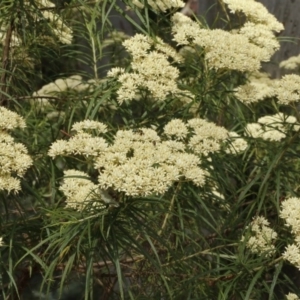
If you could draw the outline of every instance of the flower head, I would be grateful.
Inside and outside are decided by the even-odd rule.
[[[60,189],[66,197],[66,207],[76,209],[80,211],[90,202],[93,201],[94,197],[93,192],[97,191],[98,185],[94,184],[86,173],[76,170],[68,170],[63,172],[65,177],[64,182],[61,186]]]
[[[277,237],[277,233],[269,227],[270,223],[263,217],[262,216],[258,216],[250,223],[249,228],[252,234],[252,236],[248,237],[248,238],[244,236],[242,237],[242,241],[246,240],[246,244],[247,248],[249,248],[252,253],[255,253],[260,254],[265,253],[270,256],[274,253],[276,249],[275,248],[273,244],[273,242]]]
[[[21,128],[25,128],[26,126],[24,119],[16,113],[9,110],[4,107],[0,107],[0,131],[3,130],[11,130],[18,127]]]
[[[10,111],[3,107],[0,107],[0,112],[1,116],[0,121],[0,190],[5,190],[9,192],[13,191],[18,192],[21,188],[20,183],[20,179],[15,177],[23,177],[26,171],[32,164],[32,160],[28,154],[26,147],[20,143],[16,143],[12,137],[6,132],[17,127],[25,128],[25,122],[22,117],[15,113]]]
[[[175,62],[180,62],[182,59],[180,55],[170,46],[166,44],[159,38],[153,41],[150,37],[140,34],[136,34],[135,36],[124,41],[123,45],[132,56],[132,61],[131,66],[132,72],[127,72],[123,69],[115,68],[108,72],[110,77],[116,77],[121,86],[117,92],[118,97],[118,101],[121,105],[124,101],[136,99],[141,91],[142,90],[146,90],[149,92],[149,96],[156,100],[163,101],[167,96],[185,92],[177,88],[177,80],[179,76],[179,70],[170,63],[170,58]]]
[[[282,24],[271,14],[268,11],[262,4],[253,0],[248,0],[244,1],[238,0],[222,0],[229,8],[231,13],[242,12],[246,16],[247,20],[257,24],[264,24],[270,30],[278,32],[282,31],[284,28]]]

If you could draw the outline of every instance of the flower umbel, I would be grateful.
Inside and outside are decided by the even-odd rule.
[[[158,38],[155,41],[148,37],[141,34],[136,34],[135,36],[123,42],[123,44],[126,49],[132,56],[133,60],[131,64],[132,72],[126,72],[122,69],[118,68],[114,68],[107,74],[111,77],[116,77],[121,86],[117,92],[118,97],[118,101],[121,105],[125,100],[132,100],[138,98],[140,92],[145,89],[149,91],[151,97],[155,100],[163,101],[168,95],[175,95],[179,93],[183,94],[185,92],[178,89],[177,84],[177,80],[179,76],[179,70],[168,61],[171,59],[177,62],[181,61],[181,56],[171,47]]]
[[[20,179],[13,177],[15,176],[19,177],[23,177],[26,171],[32,164],[32,160],[28,154],[26,147],[20,143],[15,143],[13,138],[6,132],[17,127],[25,128],[25,122],[22,117],[15,113],[10,111],[3,107],[0,107],[0,116],[1,114],[0,123],[0,191],[2,190],[18,192],[21,188],[20,183]]]
[[[63,172],[65,177],[64,182],[61,186],[60,189],[66,197],[66,208],[73,208],[80,211],[91,201],[94,199],[93,192],[97,191],[98,185],[94,184],[86,173],[76,170],[68,170]]]
[[[270,224],[264,217],[260,216],[254,219],[248,227],[253,235],[248,238],[244,236],[242,237],[242,241],[246,240],[246,247],[253,253],[261,254],[265,254],[268,256],[272,256],[276,249],[273,243],[277,237],[277,233],[269,227]]]
[[[245,145],[240,144],[240,139],[233,132],[229,135],[227,130],[203,119],[193,118],[186,123],[179,119],[174,119],[165,125],[163,134],[161,138],[154,129],[146,128],[119,130],[115,133],[114,141],[109,143],[104,138],[96,136],[106,131],[106,126],[100,122],[87,120],[74,124],[72,128],[78,132],[67,141],[59,140],[50,145],[49,156],[54,157],[60,155],[81,155],[93,162],[95,167],[99,172],[98,180],[99,186],[102,190],[112,189],[128,196],[147,196],[153,194],[164,194],[173,183],[181,180],[193,182],[196,186],[204,186],[208,172],[201,167],[201,155],[204,159],[208,154],[218,151],[232,138],[232,143],[236,148],[234,154],[245,150]],[[92,135],[83,131],[92,129]]]

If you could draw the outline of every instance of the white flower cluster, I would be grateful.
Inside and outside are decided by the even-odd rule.
[[[66,44],[71,44],[73,36],[73,33],[71,28],[67,26],[60,16],[57,14],[53,13],[53,10],[45,10],[47,9],[56,7],[53,3],[48,0],[38,0],[37,2],[37,6],[43,9],[41,12],[43,16],[47,21],[51,23],[51,28],[61,43]],[[27,0],[28,5],[31,5],[30,1]]]
[[[81,155],[91,158],[99,172],[98,182],[101,189],[106,190],[110,188],[119,192],[123,192],[129,196],[144,196],[152,194],[164,194],[175,181],[183,180],[192,181],[195,185],[204,186],[207,171],[202,169],[200,157],[220,150],[223,144],[227,143],[230,135],[226,129],[199,118],[194,118],[185,123],[181,120],[175,119],[169,122],[164,128],[164,133],[161,138],[154,129],[142,128],[135,130],[118,130],[113,143],[108,144],[104,138],[94,136],[83,131],[93,129],[102,133],[106,133],[106,125],[88,120],[75,124],[72,129],[78,132],[67,141],[59,140],[53,143],[48,154],[53,157],[60,155]],[[245,145],[237,147],[244,149]]]
[[[262,217],[263,216],[259,216],[254,219],[248,227],[251,230],[252,236],[248,237],[242,236],[241,241],[246,241],[246,246],[252,253],[259,254],[265,254],[269,256],[272,256],[276,250],[273,244],[277,237],[277,233],[269,227],[270,225],[269,221]]]
[[[266,98],[271,97],[277,97],[279,104],[288,105],[292,103],[300,100],[300,76],[295,74],[288,74],[277,80],[272,80],[268,78],[264,77],[260,77],[256,78],[251,76],[249,83],[243,85],[236,88],[236,95],[239,100],[246,104],[257,102]]]
[[[257,123],[251,123],[247,124],[246,129],[246,134],[255,138],[261,138],[265,140],[272,141],[279,141],[285,138],[287,132],[291,130],[295,131],[299,131],[300,126],[296,124],[298,123],[296,118],[292,116],[286,116],[282,113],[278,113],[274,115],[265,116],[258,119]]]
[[[169,9],[176,8],[181,8],[185,6],[185,4],[183,1],[179,0],[148,0],[148,4],[155,10],[164,12]]]
[[[280,47],[280,45],[278,41],[273,33],[269,28],[267,25],[261,24],[257,24],[250,22],[246,22],[243,27],[239,30],[239,34],[246,36],[249,40],[252,43],[265,50],[266,52],[266,59],[268,60]]]
[[[87,120],[80,122],[76,123],[72,126],[72,130],[79,132],[67,141],[63,140],[59,140],[52,144],[49,151],[49,156],[54,157],[58,155],[75,155],[79,154],[87,157],[91,156],[96,157],[104,152],[108,146],[108,145],[105,139],[101,137],[96,137],[89,133],[84,131],[97,130],[101,133],[106,133],[106,125],[102,123],[89,120]]]
[[[205,58],[211,68],[220,69],[227,68],[227,69],[243,71],[255,71],[259,70],[261,61],[267,61],[269,56],[266,50],[250,42],[247,36],[241,34],[228,32],[220,29],[208,30],[210,29],[201,29],[198,23],[180,13],[176,13],[172,18],[173,25],[172,27],[172,31],[174,38],[178,45],[199,45],[205,50]]]
[[[188,121],[188,125],[192,128],[195,134],[191,137],[188,143],[189,148],[194,152],[198,154],[198,155],[202,155],[206,156],[210,153],[213,153],[218,151],[221,149],[222,143],[225,143],[229,141],[229,136],[228,131],[224,128],[216,125],[203,119],[195,118]]]
[[[280,80],[275,80],[274,86],[275,92],[279,103],[287,105],[291,103],[291,102],[295,102],[300,100],[300,76],[295,74],[284,75]]]
[[[73,33],[71,28],[67,26],[58,14],[54,14],[53,12],[44,10],[43,9],[42,13],[45,19],[49,21],[51,23],[51,27],[50,27],[54,34],[60,41],[61,43],[66,44],[70,44],[72,43]]]
[[[225,151],[229,154],[237,154],[245,151],[248,146],[248,144],[246,140],[242,138],[235,132],[230,132],[228,133],[229,137],[228,142],[228,146]]]
[[[154,0],[148,0],[148,5],[152,7],[154,10],[159,11],[165,12],[167,9],[178,8],[184,7],[185,3],[183,1],[179,0],[158,0],[152,1]],[[145,4],[138,0],[132,0],[132,4],[141,9],[144,8]]]
[[[287,226],[291,226],[291,232],[296,236],[298,236],[299,240],[299,244],[300,242],[300,199],[296,197],[290,197],[282,202],[281,207],[280,217],[286,220]]]
[[[187,46],[195,43],[195,39],[203,32],[205,32],[205,30],[201,29],[198,23],[194,21],[190,18],[180,13],[176,13],[171,17],[172,23],[172,33],[174,37],[173,39],[176,41],[178,45],[185,45]]]
[[[169,10],[173,8],[181,8],[185,6],[185,4],[183,1],[179,0],[158,0],[152,1],[154,0],[147,0],[148,4],[153,10],[158,11],[166,12],[166,10]],[[144,3],[138,0],[133,0],[132,3],[132,4],[141,9],[144,8]]]
[[[178,45],[198,45],[205,50],[205,58],[211,68],[220,69],[226,69],[243,71],[258,71],[262,61],[269,61],[274,52],[279,49],[279,44],[274,35],[273,31],[281,31],[283,27],[267,10],[263,5],[251,0],[246,1],[234,0],[227,0],[223,2],[228,5],[232,12],[239,11],[243,12],[248,20],[241,29],[229,32],[219,29],[210,30],[201,28],[198,23],[179,13],[174,14],[172,18],[172,31],[174,38]]]
[[[238,99],[245,104],[255,103],[262,100],[276,96],[276,92],[273,86],[273,80],[270,79],[267,74],[259,72],[254,74],[249,78],[249,82],[236,88],[236,94],[235,94]]]
[[[11,130],[17,128],[25,128],[26,126],[26,124],[23,118],[16,113],[9,110],[4,107],[0,107],[0,117],[1,115],[0,122],[0,132],[6,131],[7,130]]]
[[[205,49],[205,58],[211,66],[217,69],[223,69],[238,70],[243,72],[248,71],[255,71],[259,70],[261,61],[268,61],[270,57],[264,49],[257,46],[249,41],[249,39],[245,36],[240,34],[228,32],[220,29],[216,29],[212,30],[202,29],[203,33],[196,38],[195,43]]]
[[[280,217],[285,220],[287,226],[291,228],[291,231],[294,236],[295,243],[287,246],[283,255],[284,258],[294,265],[300,270],[300,199],[296,197],[290,197],[283,201],[281,206]]]
[[[141,9],[145,8],[144,7],[144,3],[143,3],[138,0],[132,0],[132,4],[138,8]]]
[[[300,55],[296,56],[293,56],[289,58],[286,60],[282,61],[279,65],[279,67],[288,70],[295,70],[300,69]]]
[[[271,14],[268,11],[262,4],[254,0],[248,0],[244,1],[238,0],[222,0],[230,9],[231,13],[242,12],[246,17],[250,21],[256,24],[264,24],[269,30],[279,32],[284,29],[283,25]]]
[[[157,100],[163,101],[168,95],[180,93],[184,93],[184,91],[179,90],[176,82],[179,76],[179,70],[171,65],[169,61],[170,58],[176,62],[180,62],[182,58],[173,48],[166,44],[160,39],[156,37],[156,41],[152,40],[151,38],[141,34],[136,34],[135,36],[123,42],[123,44],[127,51],[132,55],[133,59],[131,66],[133,72],[129,73],[125,72],[125,70],[120,68],[114,68],[108,72],[108,77],[116,77],[121,86],[118,91],[118,101],[121,105],[124,101],[136,99],[141,89],[145,89],[149,91],[152,97]]]
[[[286,295],[286,300],[300,300],[300,299],[297,295],[293,293],[290,293]]]
[[[74,123],[72,127],[72,130],[77,131],[75,132],[81,133],[88,130],[97,130],[98,133],[106,133],[107,131],[107,126],[104,124],[103,123],[91,120],[85,120],[83,121]]]
[[[172,120],[164,126],[164,132],[169,138],[173,137],[180,140],[183,139],[185,139],[188,133],[188,129],[184,122],[182,120],[178,119],[174,119]]]
[[[19,177],[23,177],[26,171],[32,164],[32,160],[28,154],[26,147],[20,143],[15,143],[13,138],[7,133],[7,130],[11,130],[18,127],[23,128],[25,127],[25,122],[22,117],[15,113],[10,111],[3,107],[0,107],[0,174],[0,191],[2,190],[18,192],[21,188],[20,183],[20,179],[13,177],[15,176]]]
[[[63,172],[65,177],[63,183],[59,189],[63,192],[66,197],[66,208],[73,208],[80,211],[90,202],[92,202],[95,197],[94,195],[98,190],[99,187],[91,181],[89,176],[84,172],[76,170],[67,170]]]
[[[141,128],[137,132],[130,130],[118,131],[115,137],[114,143],[108,147],[107,152],[99,156],[96,160],[95,165],[100,171],[99,181],[101,188],[106,189],[110,187],[131,196],[144,196],[152,194],[164,194],[174,181],[178,181],[182,178],[193,182],[199,186],[204,186],[206,172],[200,167],[201,161],[197,155],[188,152],[184,143],[177,140],[162,140],[153,129]],[[180,127],[177,134],[172,128],[171,132],[177,136],[181,136],[182,131]]]
[[[68,27],[59,15],[52,12],[52,10],[46,10],[56,7],[53,3],[48,0],[36,0],[36,5],[43,10],[40,11],[44,18],[46,20],[51,23],[50,27],[54,34],[60,41],[61,43],[66,44],[71,44],[73,36],[73,33],[70,27]],[[17,46],[21,44],[20,39],[15,31],[13,31],[12,36],[11,46]],[[7,25],[2,25],[0,32],[0,39],[3,43],[6,37]],[[23,3],[30,8],[32,5],[32,1],[26,0]],[[37,15],[34,17],[39,18]],[[30,12],[30,9],[26,11]]]
[[[298,243],[294,243],[296,244],[291,244],[286,247],[285,250],[282,255],[284,259],[289,261],[289,262],[295,266],[300,270],[300,247]]]
[[[67,78],[60,78],[56,80],[55,81],[43,86],[41,89],[36,92],[33,93],[33,96],[45,96],[49,95],[54,94],[57,92],[62,92],[67,90],[68,89],[72,89],[77,91],[81,91],[86,89],[90,87],[89,83],[93,83],[95,81],[88,81],[87,83],[83,83],[82,81],[82,77],[79,75],[74,75]]]
[[[55,96],[59,93],[63,92],[67,90],[73,90],[79,92],[92,88],[95,81],[92,79],[84,83],[82,77],[79,75],[74,75],[67,78],[60,78],[43,86],[41,89],[33,93],[32,96],[35,98],[32,98],[31,103],[42,109],[46,107],[51,106],[48,97]]]

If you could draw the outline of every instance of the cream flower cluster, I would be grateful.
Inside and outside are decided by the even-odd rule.
[[[70,44],[72,43],[73,33],[72,29],[66,25],[58,14],[54,14],[53,12],[49,11],[42,11],[43,17],[51,23],[51,29],[56,37],[60,40],[61,43],[66,44]]]
[[[0,122],[0,131],[2,132],[7,130],[11,130],[17,128],[25,128],[26,126],[26,124],[23,118],[16,113],[9,110],[4,107],[0,107],[0,117],[1,115]]]
[[[232,13],[242,12],[246,18],[246,22],[238,32],[240,34],[248,38],[249,42],[257,46],[264,52],[264,56],[262,57],[261,61],[269,61],[271,57],[280,47],[279,43],[277,39],[274,34],[274,32],[281,32],[284,28],[282,24],[276,20],[276,18],[271,14],[268,11],[262,4],[253,0],[240,1],[238,0],[223,0],[224,3],[226,3]]]
[[[59,190],[63,192],[66,198],[66,208],[72,208],[76,210],[81,211],[86,208],[92,209],[97,208],[105,208],[104,203],[113,205],[118,207],[118,203],[111,197],[107,191],[100,189],[99,185],[92,182],[88,174],[84,172],[72,169],[64,171],[64,179],[63,183],[60,187]]]
[[[274,84],[274,87],[276,95],[280,104],[288,105],[289,104],[300,100],[300,76],[295,74],[284,75],[280,80],[276,80]]]
[[[286,295],[286,300],[300,300],[300,299],[297,295],[293,293],[290,293]]]
[[[299,131],[300,127],[297,123],[298,123],[296,118],[292,116],[285,116],[282,112],[274,115],[265,116],[258,119],[257,123],[251,123],[247,124],[246,129],[246,134],[255,138],[261,138],[265,140],[272,141],[280,141],[286,137],[286,133],[290,130]]]
[[[157,11],[165,12],[174,8],[182,8],[186,5],[185,4],[183,1],[179,0],[147,0],[148,5],[154,10]],[[144,8],[145,4],[138,0],[133,0],[132,3],[132,4],[141,9]]]
[[[269,61],[269,55],[266,50],[250,42],[247,36],[241,34],[228,32],[220,29],[209,30],[200,28],[199,24],[180,13],[176,13],[172,18],[173,25],[172,27],[172,31],[174,38],[178,45],[198,45],[205,49],[205,58],[211,68],[220,69],[227,69],[243,71],[259,71],[261,61]]]
[[[179,0],[158,0],[152,1],[154,0],[148,0],[148,5],[152,7],[154,10],[159,11],[165,12],[168,9],[176,8],[180,8],[184,7],[185,3],[183,1]],[[141,1],[137,0],[133,0],[132,3],[134,5],[141,9],[145,6]]]
[[[248,38],[243,35],[224,31],[220,29],[208,30],[203,30],[203,34],[198,36],[194,42],[205,49],[205,58],[211,66],[217,69],[226,69],[242,71],[255,71],[259,70],[261,61],[269,61],[269,54],[263,49],[249,42]]]
[[[180,62],[182,58],[177,52],[168,45],[166,45],[161,39],[157,38],[155,43],[150,37],[140,34],[136,34],[135,36],[123,42],[123,44],[127,51],[132,55],[133,59],[131,66],[133,72],[129,73],[120,68],[114,68],[108,72],[108,77],[116,77],[121,86],[118,91],[118,101],[121,105],[125,100],[132,100],[136,98],[140,91],[140,89],[144,89],[148,90],[153,98],[160,101],[164,100],[168,95],[180,93],[184,93],[184,91],[179,90],[176,82],[179,76],[179,70],[170,64],[169,60],[170,58],[176,62]]]
[[[300,199],[296,197],[289,197],[289,198],[283,201],[281,205],[280,217],[286,220],[286,225],[290,227],[291,231],[294,235],[299,237],[299,244],[300,242]]]
[[[91,181],[89,176],[84,172],[76,170],[65,170],[64,173],[64,181],[59,189],[63,192],[66,197],[66,208],[73,208],[77,210],[82,211],[83,209],[88,203],[93,202],[94,199],[99,187]]]
[[[269,61],[274,52],[279,49],[279,44],[275,36],[273,31],[279,31],[283,29],[283,25],[276,20],[274,16],[269,13],[265,7],[261,4],[251,0],[244,1],[236,0],[227,0],[223,2],[226,3],[232,12],[240,11],[244,13],[247,21],[241,29],[229,32],[218,29],[211,30],[200,28],[198,23],[179,13],[174,14],[172,18],[172,31],[174,38],[178,45],[200,45],[204,50],[205,54],[205,58],[211,68],[220,69],[228,69],[242,71],[258,71],[262,61]]]
[[[61,43],[66,44],[71,44],[73,36],[73,33],[71,28],[66,25],[58,14],[53,13],[53,11],[47,10],[44,8],[52,8],[56,6],[53,3],[48,0],[38,0],[37,3],[38,7],[43,9],[41,12],[45,19],[49,21],[51,24],[51,28]],[[31,5],[29,0],[27,0],[28,5]]]
[[[270,225],[269,221],[261,216],[257,216],[251,223],[248,227],[251,231],[252,235],[249,239],[243,235],[241,241],[246,241],[246,247],[253,253],[258,254],[262,254],[264,253],[269,256],[272,256],[276,249],[273,243],[277,237],[277,233],[269,227]]]
[[[21,188],[20,183],[20,179],[15,177],[23,177],[26,171],[32,164],[32,160],[28,154],[26,147],[20,143],[15,143],[13,138],[6,132],[18,127],[23,128],[25,127],[25,122],[22,117],[15,113],[10,111],[3,107],[0,107],[0,174],[0,191],[2,190],[18,192]]]
[[[253,80],[246,84],[238,87],[237,89],[236,87],[236,96],[239,100],[245,104],[248,104],[255,103],[262,100],[275,96],[275,91],[273,87],[266,84],[266,83]]]
[[[175,13],[172,17],[171,19],[172,23],[172,33],[174,38],[173,38],[177,43],[179,45],[185,45],[187,46],[195,43],[195,39],[203,32],[206,32],[202,29],[201,29],[198,23],[194,21],[190,18],[180,13]]]
[[[229,137],[228,146],[225,151],[229,154],[236,154],[244,152],[247,149],[248,145],[247,141],[244,139],[240,137],[240,135],[235,132],[230,132],[228,133]]]
[[[103,123],[91,120],[85,120],[83,121],[74,123],[72,127],[72,130],[77,131],[75,132],[81,133],[88,130],[95,130],[99,133],[106,133],[107,131],[107,126],[104,124]]]
[[[93,121],[85,121],[75,124],[72,129],[78,132],[67,141],[59,140],[52,144],[48,154],[53,157],[60,155],[83,155],[92,159],[94,166],[99,172],[98,182],[101,189],[106,190],[110,188],[119,192],[123,192],[129,196],[144,196],[152,194],[164,194],[175,181],[183,180],[192,181],[195,185],[204,186],[207,173],[201,166],[200,155],[204,156],[220,150],[223,144],[228,142],[229,135],[226,129],[199,118],[190,120],[186,123],[179,119],[175,119],[166,124],[161,138],[154,129],[144,128],[117,131],[113,143],[107,143],[104,138],[93,136],[85,131],[90,129],[105,133],[107,128],[101,123],[97,124]]]
[[[289,58],[286,60],[282,61],[279,65],[279,67],[288,70],[295,70],[300,69],[300,55],[296,56],[293,56]]]
[[[288,245],[285,250],[283,254],[283,258],[287,260],[294,265],[300,270],[300,198],[294,197],[290,197],[283,201],[281,206],[280,217],[285,220],[286,224],[291,230],[292,234],[294,235],[294,239],[295,243]]]
[[[67,78],[60,78],[43,86],[41,89],[33,93],[33,96],[45,96],[57,93],[58,92],[62,92],[67,90],[68,89],[73,89],[77,91],[81,91],[86,89],[89,88],[89,83],[93,83],[93,81],[89,81],[88,83],[83,83],[82,78],[80,75],[74,75]]]
[[[148,4],[155,10],[158,10],[164,12],[169,9],[176,8],[181,8],[185,6],[185,4],[183,1],[179,0],[148,0]]]
[[[166,10],[169,10],[173,8],[181,8],[185,6],[185,4],[183,1],[179,0],[158,0],[152,1],[154,0],[147,0],[148,4],[153,10],[158,11],[166,12]],[[133,0],[132,3],[134,5],[141,9],[144,8],[144,5],[141,1],[137,0]]]
[[[247,0],[243,1],[239,0],[222,0],[228,7],[232,13],[241,12],[246,16],[247,20],[257,24],[264,24],[269,30],[279,32],[284,29],[283,25],[271,14],[268,11],[262,4],[254,0]]]
[[[52,96],[56,96],[59,92],[60,93],[64,92],[68,90],[73,90],[77,92],[84,91],[88,89],[93,89],[93,85],[96,82],[92,79],[86,82],[85,83],[80,75],[74,75],[67,78],[60,78],[43,86],[40,90],[37,91],[32,94],[33,98],[31,100],[31,105],[35,105],[41,109],[43,109],[46,107],[51,106],[50,102],[48,98]]]
[[[224,128],[216,125],[203,119],[195,118],[188,121],[188,126],[194,130],[194,134],[189,140],[188,144],[189,148],[199,155],[207,156],[210,153],[218,152],[221,148],[222,144],[228,142],[229,135],[227,130]]]
[[[267,74],[259,72],[254,74],[249,78],[249,82],[236,88],[236,94],[235,94],[238,99],[245,104],[248,104],[255,103],[262,100],[276,96],[276,91],[273,86],[273,80],[270,79]]]
[[[54,157],[58,155],[83,155],[87,157],[96,157],[104,152],[108,146],[108,145],[105,139],[101,137],[96,137],[89,133],[85,132],[86,131],[96,130],[101,133],[107,132],[106,125],[102,123],[89,120],[84,121],[75,123],[71,129],[78,132],[78,133],[74,135],[67,141],[63,140],[59,140],[52,144],[49,151],[49,156]]]
[[[295,74],[289,74],[284,76],[278,80],[271,80],[267,78],[258,78],[252,77],[247,84],[240,86],[236,88],[236,95],[239,100],[246,104],[257,102],[266,98],[271,97],[277,97],[279,104],[288,105],[292,103],[300,100],[300,76]]]
[[[296,244],[291,244],[286,247],[285,250],[282,255],[284,259],[288,261],[300,270],[300,247],[298,243],[294,243]]]
[[[250,22],[246,22],[243,27],[239,30],[239,34],[246,36],[249,40],[252,43],[265,50],[266,52],[266,59],[268,60],[274,53],[276,51],[280,48],[280,45],[278,41],[271,30],[269,29],[267,25],[261,24],[257,24]]]
[[[65,24],[59,15],[54,13],[51,11],[45,9],[50,9],[56,7],[53,3],[48,0],[37,0],[36,3],[39,8],[42,8],[41,13],[46,20],[51,23],[50,27],[54,34],[60,41],[61,43],[65,44],[69,44],[72,42],[73,34],[72,30]],[[20,39],[15,31],[13,31],[11,45],[13,46],[17,46],[21,44]],[[7,25],[2,24],[0,32],[0,39],[3,43],[6,37]],[[31,1],[25,0],[24,4],[29,7],[32,5]]]

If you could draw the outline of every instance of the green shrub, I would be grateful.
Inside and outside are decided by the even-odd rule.
[[[296,74],[287,75],[280,79],[271,79],[261,69],[261,63],[269,61],[280,46],[275,34],[284,28],[258,1],[221,0],[227,29],[209,28],[203,18],[189,18],[180,12],[183,1],[98,1],[92,2],[77,0],[55,4],[47,0],[7,0],[0,4],[0,28],[2,64],[0,79],[0,169],[1,229],[0,266],[2,299],[268,299],[298,299],[300,293],[297,276],[300,265],[300,200],[299,117],[300,77]],[[131,28],[132,36],[113,28],[113,16]],[[293,62],[281,66],[299,68],[296,57]]]

